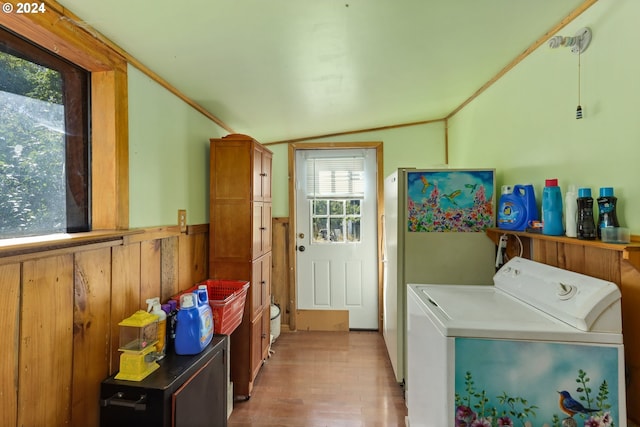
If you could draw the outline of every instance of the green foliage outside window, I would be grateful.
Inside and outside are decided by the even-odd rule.
[[[60,72],[0,50],[0,138],[0,238],[5,238],[64,232],[67,228],[67,217],[66,138],[63,78]]]

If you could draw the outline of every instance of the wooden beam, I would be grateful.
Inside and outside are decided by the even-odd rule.
[[[64,8],[57,3],[47,0],[45,4],[45,13],[22,14],[16,13],[0,13],[0,24],[6,28],[44,48],[72,62],[89,71],[104,71],[116,69],[126,72],[126,62],[120,54],[97,40],[93,31],[86,25],[82,26],[65,14]]]
[[[482,86],[447,116],[444,118],[447,120],[451,118],[486,90],[527,57],[555,34],[570,23],[599,0],[586,0],[551,29],[531,45],[501,70],[492,78]]]
[[[261,144],[265,146],[308,141],[316,139],[321,139],[331,137],[348,135],[393,129],[435,123],[445,120],[443,119],[434,119],[430,120],[426,120],[415,122],[391,125],[356,130],[327,134],[284,140]]]

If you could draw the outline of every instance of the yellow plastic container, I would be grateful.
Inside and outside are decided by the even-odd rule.
[[[141,351],[150,346],[156,344],[157,340],[157,328],[158,316],[147,312],[143,310],[139,310],[129,317],[123,320],[119,324],[120,328],[119,347],[119,351]]]
[[[158,316],[142,310],[139,310],[130,317],[125,319],[119,323],[120,331],[119,349],[122,353],[120,357],[120,369],[115,378],[121,380],[140,381],[160,367],[156,362],[157,357],[156,353],[157,333]]]

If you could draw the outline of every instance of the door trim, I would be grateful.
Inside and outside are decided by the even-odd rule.
[[[295,231],[296,217],[296,194],[295,187],[296,165],[296,151],[301,150],[333,150],[358,148],[363,149],[375,149],[376,153],[377,211],[377,249],[378,281],[378,332],[382,334],[383,308],[383,275],[382,252],[382,233],[384,205],[383,142],[345,142],[341,143],[317,142],[307,143],[288,143],[289,210],[289,222],[292,226],[293,230],[290,236],[289,255],[290,264],[289,279],[289,293],[292,306],[289,325],[291,330],[297,330],[297,292],[296,276],[297,256]]]

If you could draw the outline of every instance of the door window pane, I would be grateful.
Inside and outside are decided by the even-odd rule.
[[[335,244],[360,242],[361,205],[362,199],[317,199],[311,201],[311,212],[312,236],[311,243],[328,243]]]
[[[327,215],[328,211],[327,206],[328,201],[326,200],[313,200],[312,203],[313,203],[313,207],[312,211],[314,215],[314,216],[319,215]]]

